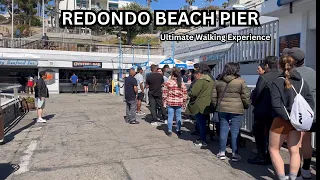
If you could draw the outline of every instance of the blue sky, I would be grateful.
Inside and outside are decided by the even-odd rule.
[[[152,2],[151,5],[152,9],[155,10],[170,10],[179,9],[185,5],[187,5],[188,4],[184,1],[186,0],[158,0],[158,2]],[[195,3],[192,5],[202,7],[208,4],[205,0],[195,0]],[[227,1],[225,0],[214,0],[212,4],[212,5],[221,6],[223,2]],[[129,1],[135,1],[140,4],[145,5],[147,5],[146,0],[126,0]]]

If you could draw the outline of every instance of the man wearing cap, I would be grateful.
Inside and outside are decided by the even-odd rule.
[[[316,71],[313,69],[309,67],[305,66],[305,54],[300,48],[294,47],[284,52],[283,51],[283,55],[288,55],[292,57],[293,57],[296,62],[296,69],[300,74],[302,78],[306,81],[313,96],[317,95],[316,94]],[[313,151],[311,143],[311,132],[305,132],[303,136],[302,145],[302,151],[301,151],[304,161],[302,168],[300,169],[298,173],[298,178],[301,174],[302,177],[306,179],[310,179],[311,177],[310,167],[312,155]],[[315,125],[316,117],[316,106],[314,109],[314,123]],[[312,127],[311,131],[315,132]],[[316,103],[316,99],[314,99],[315,104]]]
[[[137,103],[137,107],[136,114],[139,115],[145,115],[145,113],[141,111],[141,103],[144,97],[144,79],[142,73],[143,73],[143,69],[140,67],[138,67],[137,70],[137,74],[135,76],[136,81],[137,79],[138,89]]]

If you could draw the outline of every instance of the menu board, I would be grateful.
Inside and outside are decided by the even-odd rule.
[[[298,34],[293,34],[280,37],[279,38],[279,56],[283,55],[282,54],[283,49],[285,48],[289,48],[296,47],[300,48],[300,33],[296,33]]]

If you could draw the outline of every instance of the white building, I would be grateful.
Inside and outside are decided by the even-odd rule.
[[[132,2],[128,1],[116,0],[61,0],[59,4],[59,9],[62,10],[66,10],[85,9],[91,9],[102,10],[117,9],[127,5]]]
[[[261,11],[261,15],[267,16],[271,16],[279,18],[279,21],[280,53],[283,48],[287,47],[298,46],[305,51],[306,56],[305,61],[306,61],[306,65],[316,69],[316,0],[269,0],[264,2]],[[290,3],[279,6],[277,4],[278,1],[282,3],[292,1],[292,13],[290,13]]]
[[[74,71],[79,78],[79,85],[78,90],[83,90],[81,83],[84,76],[87,76],[90,80],[94,76],[96,76],[98,80],[98,91],[103,91],[106,78],[111,78],[116,81],[118,78],[119,71],[118,70],[120,65],[123,70],[123,75],[127,74],[126,70],[133,67],[133,63],[143,67],[144,68],[147,62],[158,63],[164,60],[166,56],[156,55],[139,55],[123,54],[123,58],[119,59],[118,54],[114,53],[104,53],[82,52],[46,50],[18,49],[12,48],[0,48],[0,82],[6,82],[17,83],[18,79],[21,77],[37,76],[40,71],[45,71],[50,74],[47,83],[49,92],[55,94],[63,92],[70,92],[71,88],[70,77]],[[91,90],[92,86],[90,85],[89,89]],[[119,64],[119,60],[122,62]]]

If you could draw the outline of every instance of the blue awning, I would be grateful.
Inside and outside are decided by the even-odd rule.
[[[172,58],[168,58],[159,63],[160,64],[169,64],[167,65],[171,64],[175,64],[174,60]]]

